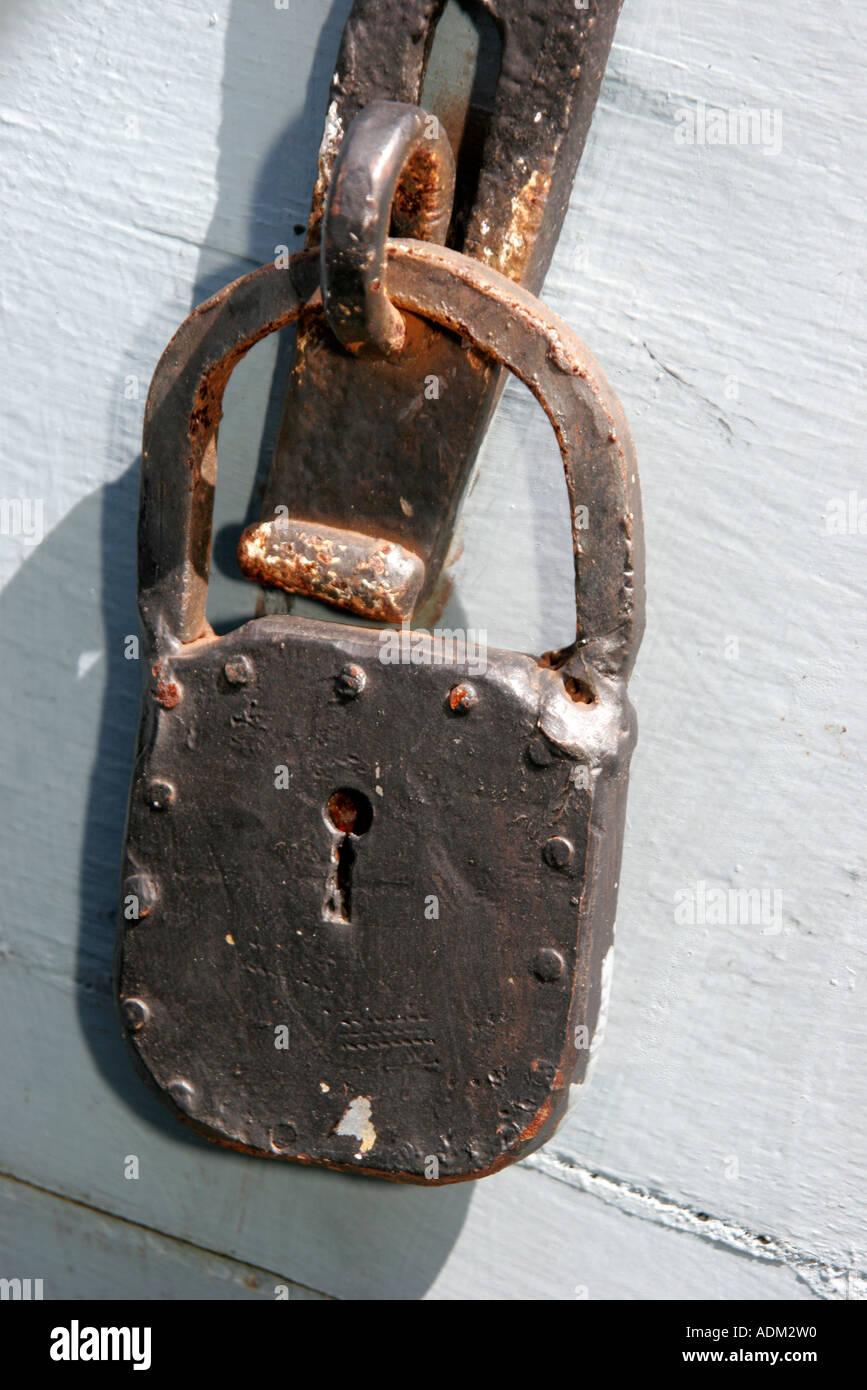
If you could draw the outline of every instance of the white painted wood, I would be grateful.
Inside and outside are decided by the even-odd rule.
[[[218,1300],[317,1301],[326,1296],[286,1281],[285,1277],[217,1255],[6,1178],[0,1180],[0,1246],[3,1278],[22,1280],[21,1296],[43,1301],[104,1299],[115,1300]]]
[[[585,337],[622,396],[638,443],[647,523],[649,624],[633,687],[642,730],[632,780],[609,1029],[592,1083],[552,1145],[518,1171],[443,1193],[398,1189],[244,1160],[180,1132],[136,1082],[116,1038],[108,991],[117,869],[139,674],[123,657],[123,636],[134,631],[135,466],[146,383],[164,344],[196,299],[270,254],[305,217],[328,81],[348,4],[294,0],[289,12],[247,0],[156,0],[146,8],[88,0],[69,6],[18,0],[0,14],[0,189],[7,221],[2,260],[3,368],[0,497],[42,500],[46,539],[0,534],[0,779],[7,815],[0,860],[1,1169],[55,1193],[343,1298],[573,1297],[577,1284],[593,1298],[863,1296],[864,568],[865,535],[833,533],[839,503],[864,497],[863,115],[857,102],[867,17],[851,4],[790,13],[778,0],[749,8],[627,0],[597,115],[544,297]],[[490,641],[538,651],[568,639],[571,623],[565,490],[547,428],[523,388],[508,389],[490,434],[460,523],[449,619],[488,629]],[[243,516],[259,446],[273,344],[237,374],[222,435],[218,526]],[[709,108],[762,110],[782,146],[681,144],[674,138],[700,100]],[[698,885],[776,892],[769,923],[676,920]],[[227,620],[252,611],[248,586],[218,576],[210,611]],[[107,1260],[127,1258],[115,1222],[99,1226]],[[123,1180],[122,1158],[140,1156],[140,1181]],[[44,1224],[46,1259],[61,1247]]]

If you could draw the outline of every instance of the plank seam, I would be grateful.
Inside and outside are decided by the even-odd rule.
[[[209,1246],[200,1245],[190,1239],[170,1233],[131,1218],[25,1179],[5,1170],[0,1170],[0,1179],[42,1195],[46,1195],[73,1206],[169,1241],[178,1246],[182,1246],[198,1253],[210,1255],[229,1264],[252,1271],[278,1283],[288,1283],[306,1291],[331,1300],[337,1299],[335,1295],[287,1275],[278,1273]]]
[[[857,1267],[854,1257],[851,1264],[834,1264],[795,1244],[778,1237],[754,1232],[739,1223],[705,1213],[666,1196],[610,1175],[586,1168],[565,1155],[549,1149],[529,1156],[522,1164],[599,1200],[626,1215],[645,1220],[726,1248],[739,1255],[785,1266],[819,1298],[829,1300],[867,1300],[867,1270]]]

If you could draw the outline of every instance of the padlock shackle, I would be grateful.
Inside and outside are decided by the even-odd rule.
[[[580,674],[589,658],[611,677],[629,674],[643,629],[643,550],[637,470],[631,435],[622,408],[591,353],[561,320],[509,279],[460,253],[428,243],[395,239],[388,243],[388,292],[395,306],[436,321],[469,340],[477,351],[507,367],[529,387],[547,413],[557,436],[565,471],[572,523],[577,617],[576,643],[563,664],[564,674]],[[192,313],[179,329],[157,365],[145,409],[139,528],[139,606],[144,635],[153,655],[160,658],[208,633],[205,611],[209,569],[217,436],[224,390],[234,367],[255,343],[292,322],[319,297],[317,253],[301,252],[282,269],[271,263],[231,284]]]
[[[167,346],[154,372],[144,413],[138,535],[139,612],[144,636],[154,654],[163,656],[179,645],[191,642],[207,632],[206,609],[217,464],[216,445],[224,392],[233,369],[255,343],[297,320],[306,301],[318,291],[319,253],[305,252],[290,258],[283,269],[270,263],[228,285],[189,314]]]

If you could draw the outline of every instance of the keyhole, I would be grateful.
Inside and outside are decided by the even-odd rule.
[[[338,834],[332,834],[332,861],[326,885],[323,910],[325,920],[347,923],[351,922],[352,872],[356,860],[358,839],[370,829],[373,817],[373,809],[369,800],[362,792],[348,788],[340,788],[331,795],[326,807],[326,819]]]

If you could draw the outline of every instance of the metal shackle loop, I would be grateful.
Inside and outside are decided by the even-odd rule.
[[[477,351],[512,371],[529,387],[548,415],[560,447],[569,497],[575,565],[577,623],[574,649],[564,654],[563,675],[579,677],[586,660],[598,659],[611,677],[628,674],[643,628],[643,546],[637,470],[631,434],[618,400],[588,348],[537,299],[498,273],[457,252],[413,240],[387,243],[388,289],[402,309],[439,323],[471,342]],[[285,269],[269,264],[235,282],[192,313],[169,344],[155,371],[145,411],[139,529],[139,607],[149,650],[160,656],[210,633],[205,619],[218,428],[224,390],[234,366],[257,341],[295,320],[319,300],[316,253],[299,253]]]
[[[398,235],[444,245],[451,217],[455,183],[455,164],[451,145],[439,120],[415,105],[376,100],[363,109],[350,126],[339,149],[327,195],[322,228],[321,267],[323,301],[328,322],[341,343],[351,351],[370,349],[387,356],[401,349],[405,336],[404,320],[389,298],[386,285],[386,245],[391,225]]]

